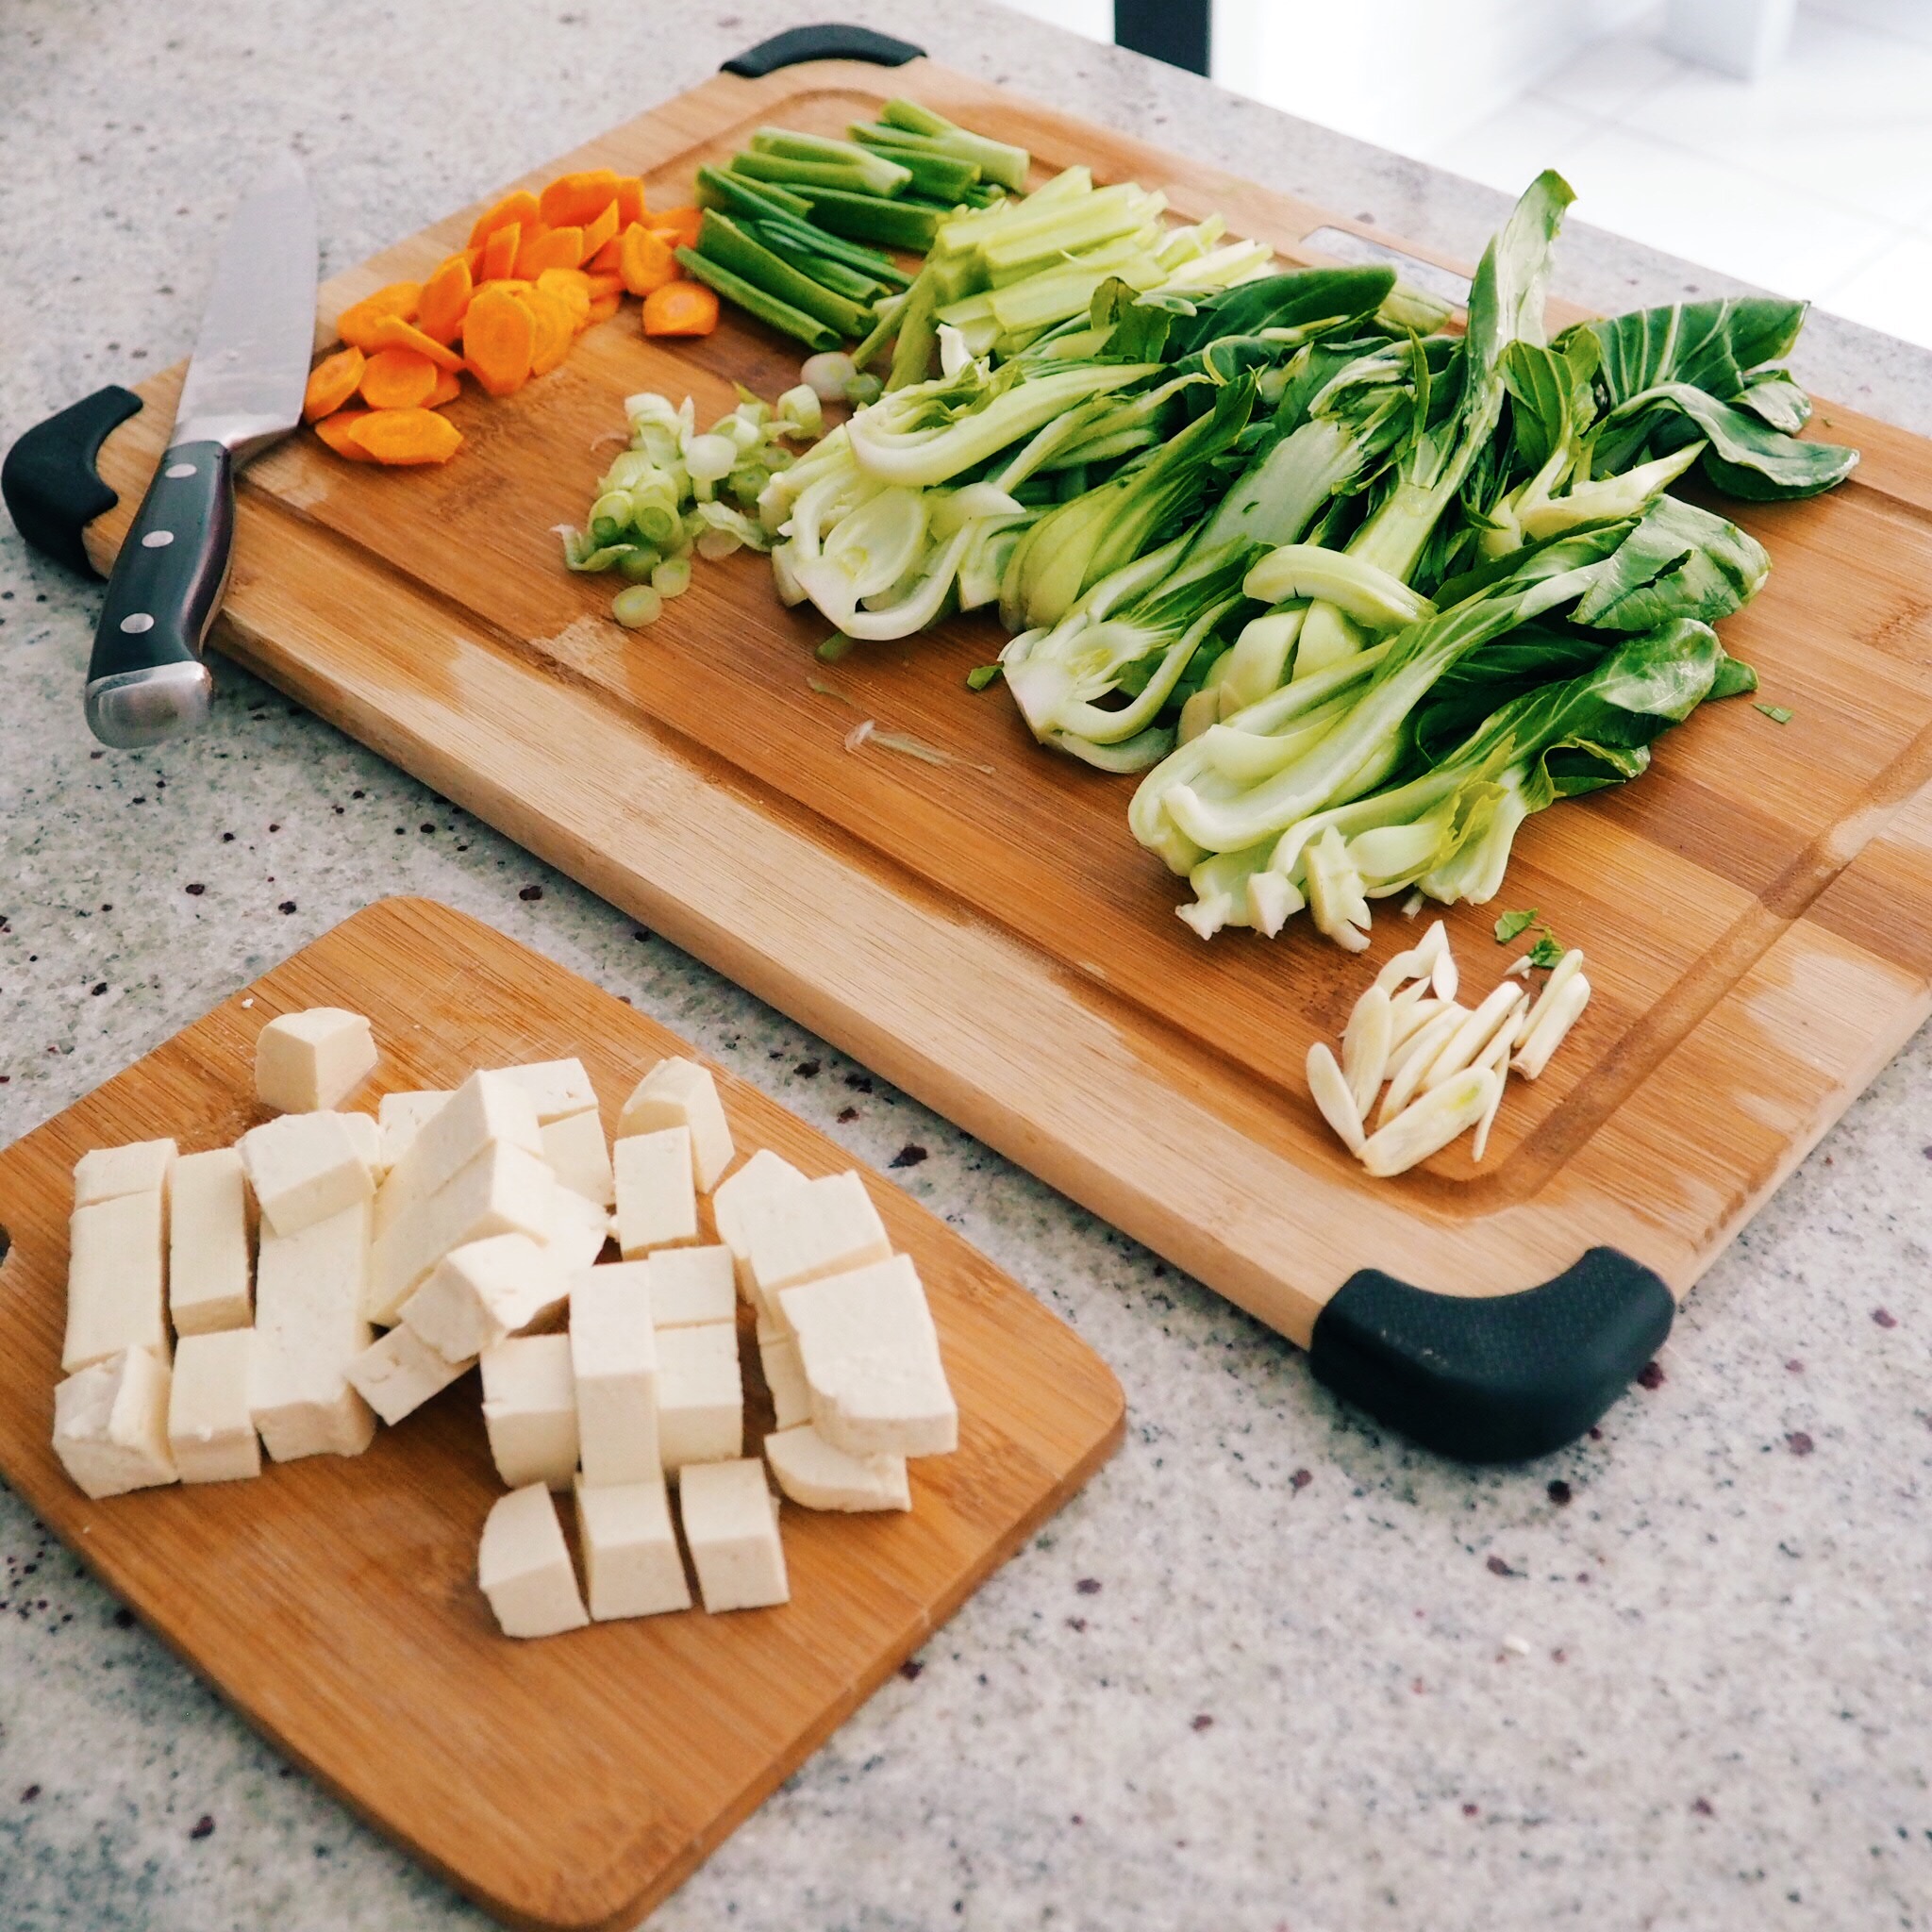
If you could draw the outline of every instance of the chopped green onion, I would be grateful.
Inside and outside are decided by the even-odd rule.
[[[1791,722],[1794,714],[1788,708],[1774,704],[1759,702],[1755,705],[1755,708],[1780,725],[1787,724]]]
[[[696,248],[701,255],[765,291],[768,295],[842,335],[857,337],[865,333],[872,321],[871,310],[810,279],[716,209],[704,211]]]
[[[813,316],[800,310],[690,247],[681,245],[675,253],[675,258],[695,279],[705,282],[762,322],[818,349],[832,349],[840,340],[836,331]]]
[[[1002,676],[1004,668],[996,661],[975,667],[967,673],[965,680],[968,688],[975,691],[983,691]]]
[[[812,222],[837,234],[887,246],[924,252],[930,248],[940,225],[941,210],[898,200],[831,189],[808,189],[800,191],[810,205]]]
[[[661,613],[662,598],[658,591],[646,584],[638,584],[621,592],[613,599],[612,613],[618,623],[627,628],[640,628],[654,623]]]
[[[835,662],[844,658],[855,647],[856,640],[842,633],[834,632],[817,646],[815,655],[821,662]]]
[[[697,169],[695,195],[700,206],[724,208],[741,216],[809,219],[810,206],[804,197],[775,183],[759,182],[708,166]]]
[[[664,559],[657,564],[650,576],[651,587],[661,598],[672,598],[682,594],[690,588],[692,568],[688,558],[678,557]]]

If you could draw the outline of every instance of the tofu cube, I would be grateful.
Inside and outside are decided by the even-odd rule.
[[[345,1117],[327,1110],[287,1113],[247,1131],[237,1148],[262,1217],[276,1236],[291,1236],[352,1206],[374,1199],[375,1175]]]
[[[719,1244],[660,1250],[649,1260],[648,1291],[653,1323],[658,1330],[736,1321],[736,1299],[730,1250]]]
[[[538,1482],[560,1490],[571,1487],[578,1459],[578,1428],[571,1340],[567,1334],[507,1338],[480,1356],[484,1418],[492,1456],[503,1482],[512,1489]]]
[[[169,1447],[182,1483],[214,1482],[251,1478],[261,1474],[261,1451],[250,1407],[250,1365],[254,1337],[248,1326],[184,1336],[175,1355],[167,1427]]]
[[[553,1168],[559,1184],[608,1210],[615,1204],[614,1182],[609,1150],[599,1116],[593,1109],[541,1125],[540,1132],[543,1155]]]
[[[396,1424],[475,1365],[474,1360],[450,1362],[408,1326],[400,1324],[378,1337],[344,1371],[351,1385],[386,1424]]]
[[[784,1431],[810,1422],[812,1413],[810,1393],[795,1340],[782,1335],[770,1339],[760,1337],[758,1344],[763,1376],[773,1400],[775,1430]]]
[[[257,1427],[272,1457],[285,1461],[319,1454],[354,1455],[366,1450],[375,1431],[374,1416],[347,1377],[347,1370],[371,1343],[371,1329],[364,1316],[368,1284],[370,1208],[364,1200],[291,1236],[264,1231],[258,1257],[255,1338],[250,1365],[250,1407]]]
[[[747,1459],[694,1465],[686,1471],[680,1485],[679,1512],[706,1609],[709,1613],[777,1605],[789,1601],[789,1587],[778,1524],[778,1506],[768,1489],[762,1461]]]
[[[379,1240],[412,1203],[434,1194],[491,1148],[502,1145],[541,1159],[542,1150],[540,1129],[527,1092],[499,1074],[475,1074],[425,1121],[384,1182],[377,1207],[375,1229]]]
[[[377,1119],[382,1137],[382,1163],[385,1173],[396,1166],[425,1123],[451,1097],[448,1090],[416,1090],[384,1095],[379,1102]]]
[[[256,1055],[256,1090],[263,1105],[285,1113],[335,1108],[374,1071],[378,1059],[370,1024],[363,1016],[340,1008],[317,1008],[271,1019],[258,1036]]]
[[[374,1182],[379,1187],[389,1169],[383,1149],[383,1137],[377,1119],[372,1114],[350,1110],[337,1114],[348,1130],[358,1154],[370,1169]]]
[[[698,1230],[688,1127],[680,1125],[618,1139],[613,1149],[617,1238],[625,1259],[634,1259],[655,1248],[694,1241]]]
[[[504,1635],[514,1638],[539,1638],[586,1626],[588,1620],[552,1497],[542,1484],[531,1484],[495,1501],[487,1519],[478,1552],[478,1581]]]
[[[832,1445],[857,1457],[879,1455],[916,1456],[949,1453],[958,1446],[958,1411],[943,1371],[938,1339],[923,1287],[908,1257],[895,1256],[883,1262],[783,1290],[779,1297],[787,1322],[795,1333],[818,1430]]]
[[[818,1510],[851,1512],[910,1509],[910,1494],[905,1457],[888,1454],[856,1457],[833,1446],[808,1423],[769,1434],[765,1439],[765,1457],[783,1494],[797,1505]]]
[[[748,1262],[749,1225],[760,1206],[795,1187],[807,1186],[807,1176],[790,1162],[769,1149],[759,1149],[716,1188],[712,1197],[713,1219],[719,1240],[731,1253],[740,1293],[748,1303],[754,1299]]]
[[[582,1483],[595,1487],[661,1482],[658,1414],[658,1359],[648,1291],[636,1278],[644,1263],[585,1270],[571,1286],[569,1336],[575,1382]]]
[[[177,1144],[174,1139],[159,1139],[91,1151],[81,1157],[75,1169],[75,1208],[83,1207],[134,1193],[165,1192],[177,1154]]]
[[[552,1227],[545,1245],[566,1281],[597,1261],[609,1237],[610,1215],[604,1208],[560,1184],[554,1191]]]
[[[169,1237],[168,1297],[175,1328],[182,1337],[245,1328],[252,1315],[252,1206],[241,1155],[227,1147],[180,1157],[173,1168]]]
[[[625,1105],[617,1132],[620,1139],[643,1135],[681,1125],[689,1130],[694,1183],[700,1191],[710,1192],[728,1167],[735,1152],[728,1123],[710,1071],[687,1058],[669,1058],[658,1063],[641,1081]]]
[[[779,1323],[789,1326],[776,1295],[783,1289],[886,1259],[891,1252],[881,1219],[858,1173],[849,1171],[808,1182],[801,1189],[783,1191],[752,1209],[747,1217],[747,1270],[751,1280],[753,1304]]]
[[[651,1615],[690,1608],[691,1596],[671,1516],[666,1487],[661,1476],[654,1474],[648,1480],[618,1486],[591,1487],[581,1477],[575,1488],[579,1544],[584,1563],[590,1616],[598,1621]]]
[[[525,1089],[530,1098],[541,1126],[597,1109],[597,1099],[588,1073],[579,1058],[522,1064],[494,1071],[494,1077]]]
[[[675,1476],[689,1465],[735,1459],[742,1455],[742,1389],[735,1325],[728,1324],[673,1329],[657,1336],[659,1449],[664,1473]]]
[[[150,1349],[134,1348],[89,1365],[60,1382],[56,1389],[53,1448],[73,1481],[91,1498],[99,1499],[177,1480],[167,1439],[170,1373],[167,1362]]]
[[[70,1255],[66,1324],[60,1367],[68,1374],[130,1349],[146,1349],[164,1360],[169,1353],[164,1285],[163,1195],[158,1191],[98,1201],[75,1210],[70,1220]]]
[[[570,1284],[547,1247],[520,1233],[489,1237],[453,1249],[402,1306],[401,1321],[452,1363],[467,1363],[502,1340],[544,1324],[563,1307]]]

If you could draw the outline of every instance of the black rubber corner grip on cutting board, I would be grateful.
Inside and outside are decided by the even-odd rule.
[[[820,23],[783,31],[724,62],[720,71],[755,79],[792,65],[817,60],[838,58],[862,60],[888,67],[897,67],[924,55],[924,49],[913,43],[858,25],[838,23]]]
[[[1355,1273],[1321,1312],[1312,1334],[1309,1361],[1317,1377],[1334,1392],[1425,1447],[1464,1461],[1497,1462],[1525,1460],[1564,1446],[1594,1424],[1659,1349],[1672,1325],[1675,1304],[1659,1277],[1616,1249],[1597,1246],[1567,1270],[1538,1286],[1511,1294],[1464,1297],[1421,1290],[1374,1269]]]
[[[89,522],[115,507],[119,495],[97,475],[96,458],[107,435],[143,407],[142,397],[125,388],[110,384],[28,429],[11,447],[0,466],[0,497],[27,545],[84,575],[98,576],[84,550],[83,533]]]

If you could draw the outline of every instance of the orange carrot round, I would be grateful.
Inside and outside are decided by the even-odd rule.
[[[404,349],[425,357],[440,369],[453,373],[460,371],[463,366],[462,357],[456,350],[428,335],[417,325],[391,317],[377,325],[375,336],[378,350]]]
[[[617,202],[613,198],[593,221],[583,226],[580,254],[578,265],[591,259],[620,232]]]
[[[530,310],[535,327],[530,373],[534,376],[545,375],[561,364],[568,353],[575,333],[575,314],[561,299],[539,287],[521,298]]]
[[[424,285],[416,325],[426,335],[443,345],[452,342],[459,331],[462,317],[474,291],[473,274],[467,252],[447,258]]]
[[[462,340],[466,364],[489,394],[501,397],[514,392],[528,378],[535,346],[535,323],[531,311],[518,296],[508,291],[486,287],[473,301],[465,317]]]
[[[437,384],[422,406],[426,408],[437,408],[458,399],[461,392],[461,382],[459,375],[440,368],[437,374]]]
[[[592,299],[589,276],[582,271],[565,268],[545,269],[537,279],[538,290],[561,301],[570,313],[574,327],[583,326]]]
[[[645,216],[645,204],[642,182],[641,176],[623,176],[619,178],[615,203],[617,213],[617,226],[619,232],[632,224],[643,221]]]
[[[354,443],[377,462],[387,465],[416,465],[446,462],[461,444],[464,437],[447,419],[427,408],[417,407],[375,409],[351,425],[346,433]]]
[[[642,326],[647,336],[697,336],[708,334],[715,328],[720,315],[717,293],[704,284],[679,279],[653,291],[644,298]]]
[[[423,285],[409,280],[387,285],[343,310],[337,320],[337,330],[344,342],[368,351],[381,346],[373,338],[380,322],[391,316],[411,322],[418,312]]]
[[[526,239],[519,250],[514,271],[518,277],[533,280],[545,269],[555,267],[576,267],[583,257],[582,231],[574,225],[542,231]]]
[[[615,292],[593,298],[590,308],[583,326],[587,327],[609,319],[616,313],[621,304],[621,296]]]
[[[484,242],[481,272],[476,280],[486,282],[510,276],[521,244],[524,225],[514,221],[491,232]]]
[[[662,236],[640,225],[633,225],[623,233],[618,269],[625,289],[641,298],[680,276],[672,244]]]
[[[648,217],[646,225],[651,230],[670,237],[674,246],[696,246],[703,211],[694,207],[683,207],[672,209],[653,211]]]
[[[591,299],[594,302],[607,297],[615,297],[623,293],[624,286],[621,275],[586,272],[585,276],[586,284]]]
[[[305,391],[303,412],[305,420],[313,423],[335,412],[356,393],[362,377],[365,358],[362,349],[350,345],[324,358],[311,372]]]
[[[407,348],[384,347],[368,358],[359,387],[364,399],[375,409],[403,409],[420,407],[436,387],[437,366],[429,358]]]
[[[604,208],[618,196],[620,181],[613,170],[603,169],[567,174],[556,178],[545,187],[539,201],[541,219],[553,228],[585,225],[594,220]]]
[[[621,233],[608,242],[593,255],[581,264],[584,269],[593,272],[615,272],[619,267],[623,240]]]
[[[367,462],[375,458],[354,440],[353,430],[373,412],[360,408],[341,408],[316,422],[314,425],[317,434],[333,451],[351,461]]]
[[[517,190],[504,196],[478,217],[469,236],[469,244],[474,247],[484,243],[498,230],[513,224],[524,225],[536,222],[540,212],[537,197],[527,190]]]

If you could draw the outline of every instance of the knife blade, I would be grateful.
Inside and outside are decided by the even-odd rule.
[[[300,164],[284,157],[237,211],[225,242],[198,340],[180,395],[173,436],[114,564],[93,645],[85,695],[87,723],[102,743],[125,749],[159,742],[206,721],[213,686],[201,651],[225,586],[233,534],[235,469],[298,424],[313,341],[317,260],[313,203]]]

